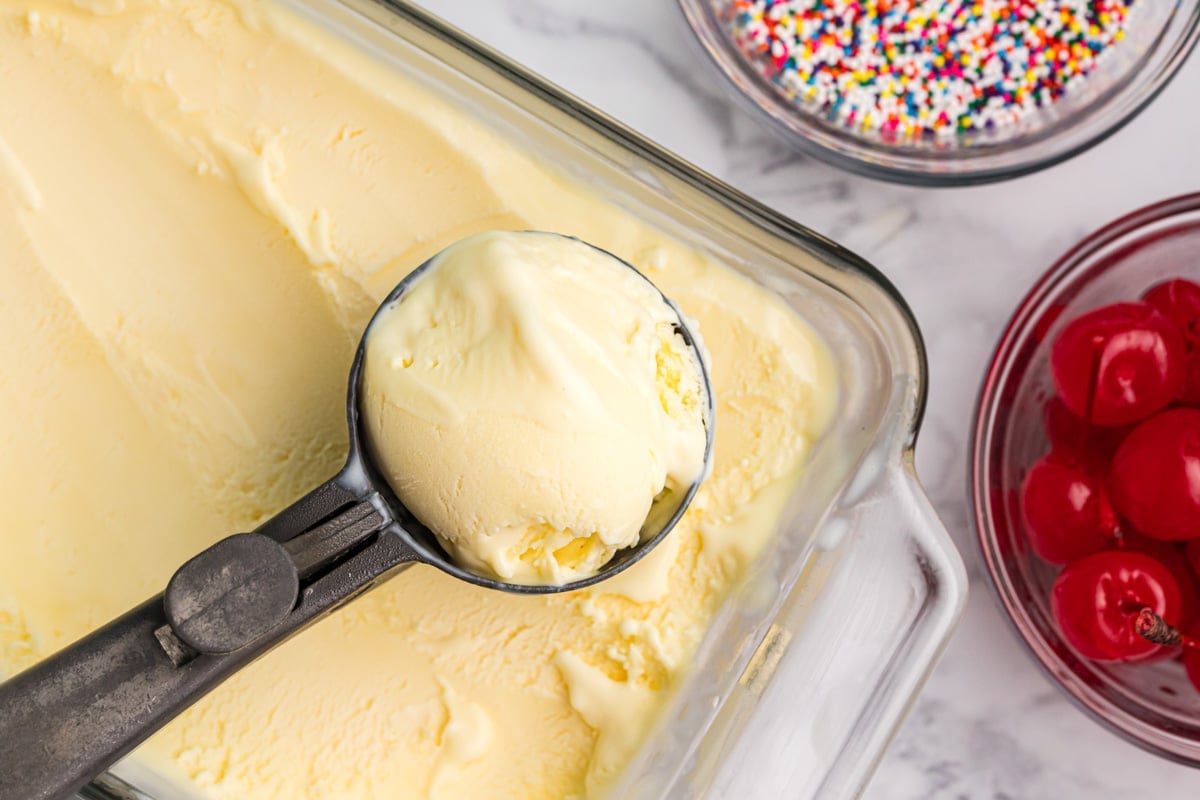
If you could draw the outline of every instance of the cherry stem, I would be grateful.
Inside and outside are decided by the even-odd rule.
[[[1147,607],[1141,609],[1133,621],[1133,629],[1146,640],[1158,645],[1173,647],[1180,646],[1196,648],[1200,646],[1200,642],[1182,633],[1175,627],[1166,622],[1163,618]]]

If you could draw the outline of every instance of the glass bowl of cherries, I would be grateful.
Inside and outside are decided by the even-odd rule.
[[[1023,641],[1052,678],[1086,711],[1135,743],[1173,759],[1200,765],[1200,193],[1165,201],[1122,218],[1090,236],[1057,262],[1029,293],[1005,330],[985,379],[974,428],[971,487],[981,552],[1000,602]]]

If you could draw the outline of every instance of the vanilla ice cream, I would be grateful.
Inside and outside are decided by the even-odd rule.
[[[680,524],[646,559],[590,590],[546,597],[522,597],[470,586],[431,567],[415,566],[256,661],[149,740],[123,768],[149,771],[172,786],[162,797],[211,800],[552,799],[601,797],[631,760],[693,663],[699,642],[733,584],[772,534],[802,465],[836,405],[835,374],[823,341],[777,296],[614,205],[427,87],[277,4],[221,0],[0,0],[0,493],[6,521],[0,541],[0,674],[18,671],[163,589],[176,566],[229,533],[251,529],[336,472],[346,455],[345,383],[357,343],[377,306],[409,271],[453,242],[482,231],[540,229],[578,236],[636,265],[697,323],[709,355],[717,416],[712,470]]]
[[[707,401],[700,362],[680,331],[678,315],[653,286],[618,259],[579,240],[537,232],[488,232],[465,239],[435,257],[398,299],[375,316],[366,339],[361,404],[371,452],[400,501],[438,536],[458,564],[514,584],[561,584],[591,576],[620,549],[635,546],[653,502],[662,491],[682,493],[701,478],[705,466]]]

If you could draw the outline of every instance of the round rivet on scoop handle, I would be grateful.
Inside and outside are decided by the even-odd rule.
[[[164,609],[171,627],[180,640],[198,652],[210,654],[231,653],[250,644],[279,626],[288,616],[295,605],[299,590],[299,576],[293,560],[283,545],[262,534],[244,533],[228,537],[184,564],[171,579],[164,594]]]

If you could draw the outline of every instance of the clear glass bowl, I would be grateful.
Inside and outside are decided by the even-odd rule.
[[[954,629],[964,607],[967,584],[962,562],[914,474],[913,450],[925,403],[928,375],[921,335],[907,305],[882,273],[852,253],[715,180],[414,5],[393,0],[279,0],[356,46],[379,62],[435,91],[520,148],[605,200],[773,290],[819,331],[836,358],[840,396],[838,418],[814,450],[804,476],[764,549],[718,611],[685,679],[663,709],[655,729],[610,794],[626,800],[674,797],[849,798],[860,793]],[[188,797],[184,791],[142,768],[134,758],[88,787],[83,796],[101,800]]]
[[[1080,153],[1114,133],[1152,101],[1182,65],[1200,37],[1200,0],[1138,0],[1130,14],[1125,40],[1110,48],[1083,84],[1019,127],[978,132],[941,141],[889,143],[875,133],[854,131],[803,108],[780,91],[738,48],[731,33],[730,0],[677,0],[709,62],[716,64],[734,98],[797,148],[834,165],[870,177],[920,185],[951,186],[1002,180],[1043,169]]]
[[[1153,752],[1200,767],[1200,694],[1189,684],[1177,659],[1137,666],[1094,663],[1075,654],[1061,638],[1050,612],[1049,591],[1057,569],[1041,562],[1030,551],[1020,523],[1019,492],[1025,470],[1049,449],[1042,425],[1042,406],[1053,393],[1048,364],[1049,345],[1061,327],[1079,314],[1112,301],[1135,299],[1154,283],[1176,275],[1200,281],[1200,193],[1156,203],[1116,221],[1088,237],[1058,261],[1035,286],[1019,306],[1002,337],[984,382],[974,430],[971,484],[978,538],[984,562],[999,600],[1022,640],[1052,679],[1084,710],[1119,734]]]

